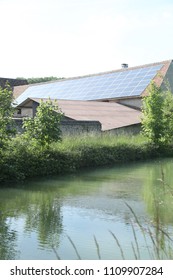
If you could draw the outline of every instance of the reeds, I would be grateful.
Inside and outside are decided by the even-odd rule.
[[[138,216],[133,209],[129,204],[125,202],[125,205],[129,210],[132,215],[132,219],[130,221],[133,239],[131,242],[131,251],[134,259],[138,260],[142,259],[143,255],[138,238],[139,238],[139,232],[142,237],[145,245],[145,249],[147,250],[149,259],[161,260],[164,259],[173,259],[173,233],[168,230],[161,221],[159,209],[159,201],[156,194],[153,198],[155,218],[153,222],[145,222],[144,224],[139,220]],[[173,191],[171,187],[166,182],[165,178],[165,174],[162,165],[161,168],[161,179],[157,179],[162,183],[158,186],[163,192],[165,194],[173,199]],[[118,238],[113,231],[108,231],[113,238],[115,242],[115,250],[120,250],[121,259],[124,260],[126,259],[125,253],[126,253]],[[101,258],[101,247],[94,234],[94,244],[95,242],[97,256],[100,261]],[[76,248],[76,246],[68,235],[68,238],[74,249],[78,259],[82,259],[81,258]],[[55,249],[54,249],[57,259],[59,259],[59,257]]]
[[[134,221],[131,220],[130,224],[133,235],[133,239],[131,242],[131,248],[132,254],[135,260],[139,260],[142,259],[143,253],[140,247],[139,241],[136,232],[137,228],[139,230],[144,240],[145,246],[147,250],[149,259],[161,260],[164,259],[173,259],[173,239],[169,233],[164,230],[160,224],[148,224],[147,226],[143,226],[139,220],[136,214],[132,208],[129,204],[125,203],[128,208],[132,214]],[[111,231],[109,231],[110,235],[112,236],[115,241],[115,253],[117,249],[120,251],[121,259],[124,260],[126,259],[125,252],[117,236]],[[101,260],[101,252],[99,242],[94,234],[94,242],[98,259]],[[67,237],[71,244],[76,254],[78,260],[82,259],[81,258],[75,244],[69,236]],[[60,258],[54,246],[53,249],[57,259],[61,259]]]

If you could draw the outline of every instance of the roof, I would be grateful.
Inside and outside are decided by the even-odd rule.
[[[146,89],[152,80],[155,80],[160,86],[169,67],[172,62],[172,60],[150,64],[128,68],[123,68],[118,70],[79,77],[69,78],[51,82],[34,85],[28,86],[30,87],[24,89],[24,91],[16,100],[17,103],[20,103],[29,97],[36,98],[45,98],[69,100],[87,100],[85,101],[93,100],[118,99],[135,97],[139,97],[146,93]]]
[[[58,105],[66,117],[74,120],[97,121],[101,123],[103,131],[127,126],[140,123],[141,112],[139,111],[117,103],[102,102],[90,101],[76,101],[62,100],[58,100]],[[25,100],[18,106],[24,106],[32,100],[40,104],[41,99],[33,98]],[[43,99],[44,103],[49,99]]]
[[[26,85],[15,86],[13,89],[13,95],[16,100],[30,85],[28,84]]]

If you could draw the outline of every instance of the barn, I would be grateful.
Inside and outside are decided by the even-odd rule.
[[[86,121],[91,122],[96,121],[100,122],[102,131],[110,131],[114,132],[127,130],[129,132],[131,127],[133,132],[135,127],[140,127],[141,110],[142,102],[142,98],[147,95],[147,90],[152,80],[160,87],[165,88],[165,82],[168,83],[173,92],[173,60],[165,61],[134,67],[130,67],[126,64],[122,65],[121,69],[108,72],[101,73],[77,77],[63,79],[51,82],[39,84],[14,87],[14,93],[18,110],[16,116],[20,117],[29,116],[34,116],[36,108],[39,104],[41,99],[46,101],[49,97],[52,100],[57,100],[60,108],[63,112],[65,117],[64,121],[82,122]]]

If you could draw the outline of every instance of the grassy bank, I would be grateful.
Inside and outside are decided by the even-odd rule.
[[[113,165],[118,163],[149,159],[161,157],[173,156],[173,147],[169,145],[170,146],[159,148],[152,145],[142,136],[130,136],[92,135],[84,136],[78,137],[68,137],[63,139],[62,143],[55,143],[50,146],[49,149],[42,149],[34,144],[33,142],[28,142],[20,137],[13,139],[7,147],[3,149],[0,149],[0,182],[15,181],[38,176],[55,175],[73,172],[81,168]]]

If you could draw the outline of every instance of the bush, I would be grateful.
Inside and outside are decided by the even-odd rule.
[[[12,92],[11,88],[7,85],[5,89],[2,89],[0,86],[0,148],[5,145],[10,138],[14,135],[16,131],[14,127],[14,124],[12,119],[14,111],[13,102]]]
[[[143,100],[143,106],[142,110],[143,114],[142,121],[142,126],[143,134],[154,144],[159,146],[162,145],[166,145],[171,143],[173,139],[173,95],[169,89],[169,87],[166,91],[162,91],[154,82],[152,82],[149,88],[149,92],[148,96],[144,97]]]
[[[32,140],[28,141],[25,137],[20,136],[15,138],[11,141],[6,149],[0,150],[0,182],[15,181],[41,176],[54,175],[62,175],[62,174],[74,172],[82,168],[91,167],[107,166],[140,160],[144,160],[168,156],[173,156],[173,146],[171,145],[158,147],[150,143],[144,142],[139,143],[133,138],[133,144],[130,137],[124,137],[123,142],[117,141],[117,136],[111,144],[103,139],[101,142],[97,135],[93,141],[95,144],[91,144],[86,138],[84,143],[78,137],[78,145],[76,144],[69,148],[69,145],[72,141],[71,137],[68,144],[66,139],[66,145],[58,144],[53,144],[46,148],[47,147],[34,146]],[[98,144],[96,144],[97,139],[99,139]]]
[[[142,129],[145,136],[147,136],[149,140],[153,143],[159,146],[162,142],[164,137],[164,127],[163,108],[164,100],[162,92],[160,88],[156,86],[154,82],[150,84],[150,85],[148,93],[148,96],[144,97],[143,100],[143,106],[142,111],[143,115],[142,120]]]
[[[23,122],[23,127],[25,130],[24,134],[25,138],[31,140],[35,140],[35,144],[36,143],[42,147],[49,146],[52,142],[57,141],[61,141],[61,137],[60,122],[63,115],[61,111],[59,109],[58,105],[50,100],[45,102],[41,101],[39,106],[38,106],[36,114],[34,118],[25,118]]]

